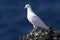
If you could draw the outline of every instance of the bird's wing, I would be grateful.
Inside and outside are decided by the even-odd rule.
[[[49,29],[44,23],[38,16],[33,16],[33,20],[34,20],[36,24],[42,28],[47,29]]]

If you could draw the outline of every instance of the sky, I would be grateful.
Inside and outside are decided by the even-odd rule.
[[[26,14],[27,16],[27,11],[28,10],[24,9],[24,7],[27,3],[31,5],[32,9],[35,13],[35,14],[39,16],[44,23],[49,27],[51,26],[56,29],[59,30],[60,30],[60,0],[28,0],[30,1],[26,0],[0,0],[0,40],[18,40],[19,36],[22,35],[28,31],[32,30],[33,26],[27,19]]]

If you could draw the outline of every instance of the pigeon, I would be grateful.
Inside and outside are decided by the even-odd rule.
[[[38,27],[40,27],[44,29],[49,29],[49,27],[45,25],[41,19],[34,13],[30,5],[28,4],[26,4],[24,8],[27,9],[27,18],[29,22],[33,25],[33,30],[37,30]]]

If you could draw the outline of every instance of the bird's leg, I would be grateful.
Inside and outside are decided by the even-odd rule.
[[[33,31],[34,33],[37,29],[37,26],[33,25],[32,33]]]

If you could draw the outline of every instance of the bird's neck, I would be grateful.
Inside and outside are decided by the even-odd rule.
[[[27,8],[27,12],[29,12],[33,10],[31,8]]]
[[[33,14],[32,13],[31,14],[32,10],[31,8],[27,8],[27,15]]]

